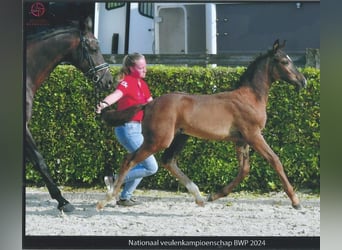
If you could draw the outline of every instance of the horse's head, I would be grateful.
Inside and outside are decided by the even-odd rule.
[[[103,89],[109,89],[113,82],[113,78],[109,70],[109,65],[105,61],[101,52],[98,41],[95,37],[92,32],[92,21],[90,18],[86,18],[84,22],[80,23],[80,27],[81,31],[80,36],[79,56],[78,57],[80,61],[79,64],[80,69],[84,72],[86,76],[94,82],[96,86],[94,87],[99,87]]]
[[[271,72],[273,79],[273,80],[277,81],[278,80],[282,80],[287,82],[296,86],[297,89],[300,89],[306,86],[307,81],[303,74],[298,71],[291,58],[285,53],[281,49],[285,47],[285,40],[282,45],[279,44],[279,40],[276,40],[273,45],[273,49],[269,52],[272,59],[272,65]]]

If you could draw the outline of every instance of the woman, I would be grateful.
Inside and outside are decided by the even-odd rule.
[[[98,104],[96,112],[101,114],[101,110],[117,102],[117,110],[123,110],[138,104],[144,104],[153,100],[148,86],[144,79],[147,71],[146,68],[146,61],[144,56],[138,53],[134,53],[126,56],[123,61],[123,65],[120,72],[118,80],[118,85],[115,91],[107,96]],[[124,186],[117,204],[125,206],[131,206],[141,204],[136,199],[132,198],[132,194],[144,177],[152,175],[156,173],[158,169],[158,165],[153,155],[152,155],[131,169],[127,174],[124,181]],[[143,116],[143,111],[139,111],[132,119],[131,121],[126,123],[122,126],[115,127],[114,131],[117,138],[121,145],[125,147],[128,152],[132,152],[138,149],[143,144],[143,136],[141,132],[141,123]],[[113,188],[114,178],[111,176],[105,176],[105,182],[108,189]]]

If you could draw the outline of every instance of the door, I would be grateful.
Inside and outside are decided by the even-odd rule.
[[[187,36],[186,9],[182,7],[164,7],[159,9],[158,17],[156,20],[156,27],[158,30],[156,40],[156,52],[162,54],[178,54],[187,53]]]

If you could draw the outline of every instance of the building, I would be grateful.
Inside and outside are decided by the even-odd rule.
[[[197,2],[176,3],[124,2],[103,2],[95,3],[95,25],[94,32],[100,41],[100,45],[104,54],[125,54],[137,51],[146,54],[201,54],[206,53],[210,54],[240,52],[248,52],[252,53],[263,51],[271,45],[276,38],[287,40],[287,50],[303,54],[307,48],[320,48],[320,30],[319,1],[301,2],[288,1],[284,2],[250,2],[232,3],[228,2],[214,3]]]
[[[192,57],[207,55],[216,55],[228,58],[224,55],[240,55],[239,62],[249,62],[252,55],[263,52],[271,46],[275,39],[287,40],[286,50],[289,54],[298,56],[296,60],[305,65],[303,58],[307,53],[307,49],[320,49],[320,0],[308,1],[245,1],[241,0],[240,2],[220,1],[216,3],[212,2],[128,2],[124,1],[102,2],[75,1],[67,2],[50,2],[28,1],[24,2],[24,16],[25,32],[29,34],[60,25],[66,25],[85,16],[92,16],[94,24],[94,34],[98,38],[102,52],[106,55],[121,55],[134,52],[139,52],[149,56],[165,55],[186,55]]]

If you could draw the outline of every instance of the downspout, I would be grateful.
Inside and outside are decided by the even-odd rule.
[[[216,10],[216,4],[212,3],[208,3],[205,5],[206,21],[206,53],[209,54],[217,54],[217,26],[216,17],[217,19]],[[214,64],[209,65],[212,67],[216,67],[218,65]]]
[[[100,6],[99,4],[101,3],[96,2],[95,5],[94,23],[94,35],[97,39],[99,36],[99,12]]]
[[[208,54],[217,54],[217,39],[216,32],[217,34],[217,29],[216,24],[217,26],[216,19],[216,4],[212,3],[208,3],[205,5],[206,19],[206,49]]]
[[[126,4],[126,16],[125,37],[124,54],[128,54],[129,52],[129,40],[130,24],[130,18],[131,8],[131,4],[132,3],[128,2]]]

